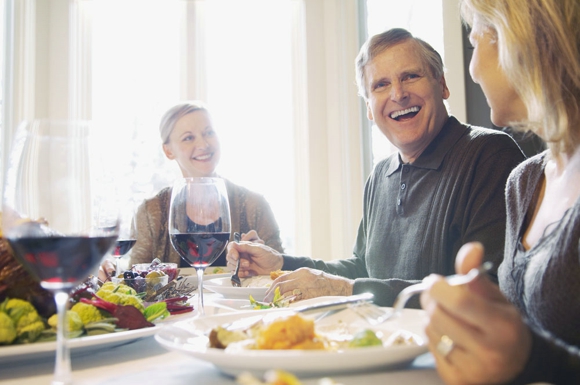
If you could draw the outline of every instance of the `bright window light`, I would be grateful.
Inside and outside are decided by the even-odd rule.
[[[294,226],[294,147],[292,131],[292,81],[290,64],[291,0],[214,0],[204,2],[205,52],[198,60],[204,60],[207,73],[202,74],[207,86],[207,101],[223,148],[218,174],[265,196],[272,208],[281,229],[284,246],[289,253],[293,252]],[[110,162],[115,169],[127,164],[124,178],[136,203],[153,195],[180,175],[177,164],[166,159],[161,150],[158,126],[162,113],[180,98],[180,33],[184,33],[180,21],[183,16],[183,0],[100,0],[93,3],[93,79],[92,112],[94,121],[105,121],[115,142],[111,147]]]

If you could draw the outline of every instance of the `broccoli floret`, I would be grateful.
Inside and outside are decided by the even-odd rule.
[[[0,345],[5,344],[10,344],[16,339],[17,335],[16,328],[11,318],[5,313],[0,310]]]
[[[144,306],[142,301],[137,295],[136,291],[129,287],[125,285],[121,284],[117,285],[110,283],[105,283],[101,288],[96,294],[97,296],[106,301],[119,305],[130,305],[136,307],[140,312],[144,313]]]
[[[78,313],[71,310],[67,310],[66,314],[66,318],[68,323],[68,333],[80,331],[84,330],[84,326],[80,316]],[[47,320],[50,327],[56,330],[58,322],[58,316],[59,315],[55,314]]]
[[[110,317],[110,314],[107,313],[90,304],[82,303],[84,302],[79,302],[74,305],[71,309],[71,311],[76,313],[79,315],[82,322],[85,325],[92,322],[98,322]]]
[[[21,317],[26,316],[28,317],[30,313],[35,314],[36,318],[40,318],[36,310],[33,305],[29,302],[24,300],[18,299],[12,298],[14,299],[7,299],[3,305],[3,309],[12,319],[18,327],[19,322]],[[27,323],[21,326],[26,326],[26,324],[36,320],[34,319],[30,319],[27,321],[22,321]]]
[[[112,282],[107,282],[101,287],[97,293],[98,296],[102,296],[98,293],[109,292],[113,292],[120,293],[128,295],[132,295],[134,296],[138,294],[133,288],[124,284],[116,284]]]
[[[14,323],[16,330],[18,342],[25,343],[35,341],[46,327],[43,321],[32,304],[27,301],[19,299],[7,299],[2,305],[1,307],[6,314],[11,318]]]

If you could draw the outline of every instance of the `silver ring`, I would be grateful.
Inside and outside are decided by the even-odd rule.
[[[453,340],[446,335],[442,335],[436,347],[436,349],[440,355],[446,358],[454,348],[455,344],[454,344]]]

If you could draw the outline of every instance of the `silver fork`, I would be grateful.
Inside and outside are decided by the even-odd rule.
[[[398,294],[392,308],[382,308],[372,303],[366,302],[356,303],[349,306],[355,313],[363,318],[373,326],[380,324],[396,316],[400,315],[408,300],[415,295],[421,293],[429,287],[423,283],[419,283],[407,287]],[[480,267],[471,269],[467,274],[458,274],[447,276],[445,279],[449,285],[455,286],[467,284],[479,276],[489,271],[493,265],[491,262],[485,262]]]
[[[239,258],[237,262],[235,270],[231,277],[231,282],[233,287],[241,287],[241,281],[238,275],[239,271],[241,258]],[[234,238],[235,242],[240,242],[241,238],[240,233],[236,232],[234,234]]]

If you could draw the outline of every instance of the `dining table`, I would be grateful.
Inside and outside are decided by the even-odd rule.
[[[239,383],[236,378],[221,371],[209,362],[167,349],[156,340],[154,335],[147,335],[142,337],[121,342],[115,345],[77,351],[71,350],[71,361],[73,384],[80,385],[115,384],[121,385],[134,384],[191,384],[234,385]],[[330,378],[337,384],[351,385],[396,384],[412,384],[435,385],[443,384],[435,369],[435,362],[431,353],[426,352],[399,366],[346,373],[327,373],[323,375],[300,377],[300,381],[305,385],[319,385],[324,378]],[[46,354],[7,362],[0,361],[0,385],[9,384],[29,385],[38,384],[49,384],[53,378],[54,354]],[[219,294],[209,293],[205,297],[206,305],[211,306],[212,300],[220,298]],[[189,317],[200,317],[194,311]]]

